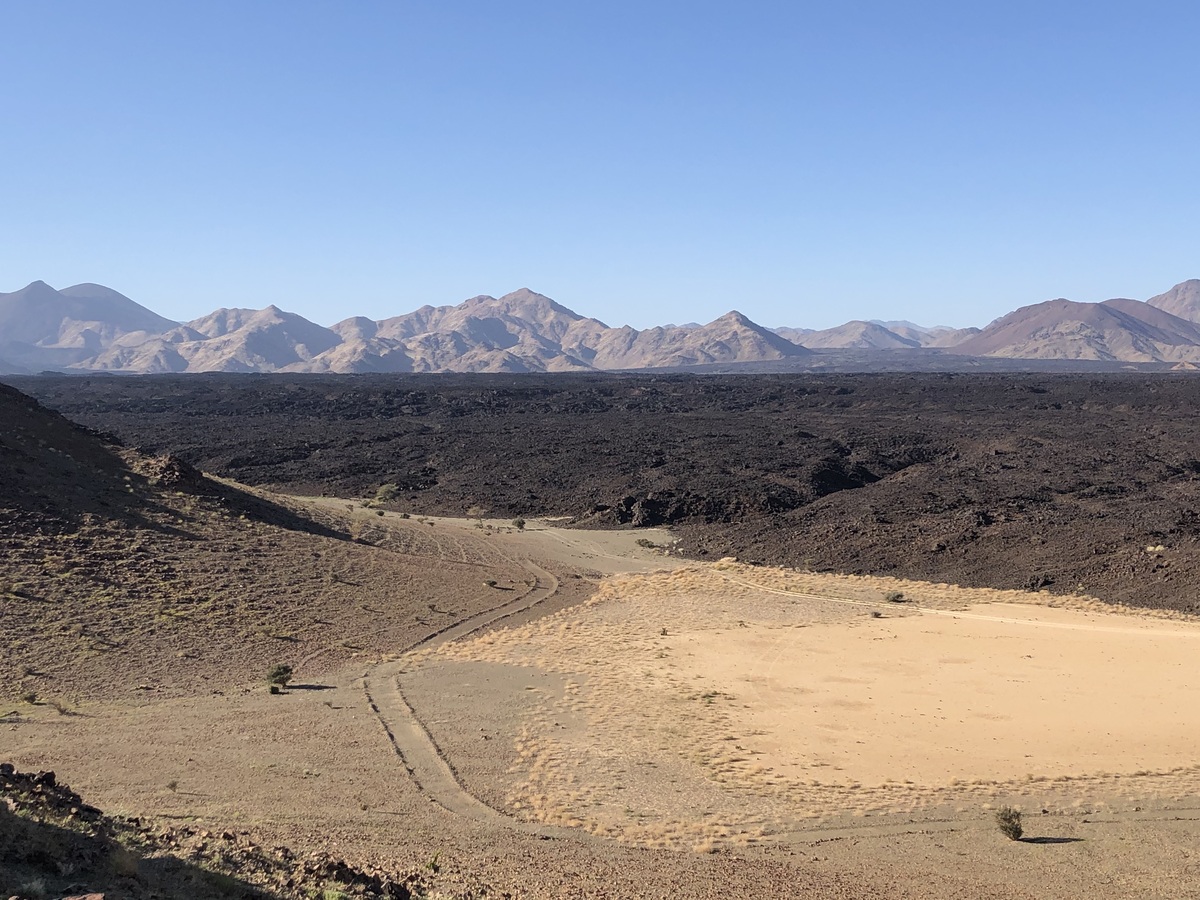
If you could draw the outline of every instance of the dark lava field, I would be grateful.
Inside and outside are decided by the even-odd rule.
[[[153,453],[172,452],[208,472],[286,492],[368,497],[387,482],[401,489],[391,507],[416,513],[462,514],[475,506],[496,517],[569,516],[589,528],[672,524],[693,555],[852,573],[871,573],[984,586],[1092,594],[1107,601],[1200,612],[1200,378],[1185,374],[981,374],[412,376],[210,375],[141,377],[49,376],[5,379],[70,418]]]

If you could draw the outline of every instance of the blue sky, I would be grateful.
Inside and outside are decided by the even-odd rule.
[[[273,0],[191,3],[0,0],[4,69],[0,89],[0,292],[40,279],[59,287],[86,280],[104,283],[172,318],[190,319],[220,306],[280,305],[326,325],[352,314],[381,317],[527,286],[615,325],[710,320],[734,307],[766,325],[828,326],[853,318],[904,318],[931,324],[980,325],[1018,306],[1058,296],[1079,300],[1150,296],[1200,272],[1200,85],[1194,55],[1200,5],[1179,3],[757,2],[404,2]]]

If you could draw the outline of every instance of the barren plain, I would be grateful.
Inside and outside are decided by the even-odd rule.
[[[478,381],[428,394],[430,407],[473,397],[462,415],[380,419],[391,438],[345,445],[339,463],[361,483],[317,489],[313,466],[339,466],[328,448],[307,448],[305,479],[255,478],[286,494],[206,478],[168,457],[143,404],[164,396],[163,433],[296,455],[317,422],[291,410],[293,427],[257,435],[245,410],[215,428],[219,397],[176,405],[179,382],[137,381],[102,423],[95,391],[114,396],[127,382],[90,379],[71,395],[96,424],[159,455],[118,448],[6,392],[0,457],[4,547],[2,760],[28,771],[51,768],[99,807],[202,833],[244,833],[263,845],[335,853],[357,866],[421,874],[412,895],[475,897],[1200,897],[1200,710],[1190,565],[1194,536],[1183,522],[1195,491],[1189,453],[1191,380],[1103,381],[1089,391],[1073,381],[992,386],[1022,399],[981,426],[945,395],[900,424],[875,406],[839,417],[834,384],[810,415],[794,411],[783,426],[729,396],[747,387],[669,378],[666,387],[694,398],[717,395],[693,441],[668,444],[657,464],[652,429],[674,428],[660,410],[623,427],[613,413],[573,436],[560,418],[513,433],[519,413],[475,410]],[[952,493],[973,516],[975,535],[899,565]],[[1112,410],[1107,436],[1037,423],[1044,393]],[[81,880],[78,872],[34,882],[26,859],[0,885],[17,896],[56,897]],[[372,895],[366,885],[333,880],[259,885],[260,896]],[[251,378],[226,395],[272,419],[275,392],[315,392],[317,382],[275,382],[254,403]],[[992,820],[1000,804],[1022,809],[1026,840],[1006,841]],[[573,390],[655,396],[662,384],[617,381]],[[275,661],[295,665],[294,685],[268,694],[261,675]],[[1109,547],[1094,588],[1075,580],[1089,547]],[[109,896],[150,896],[139,875],[109,876]],[[831,548],[864,503],[875,511],[858,540]],[[225,476],[241,474],[181,439],[187,458]],[[402,446],[430,465],[429,483],[400,482],[419,466],[396,461]],[[565,394],[529,381],[523,403],[563,404]],[[1025,499],[1004,505],[994,493],[1006,472]],[[800,497],[792,509],[753,504],[751,498]],[[1141,474],[1121,492],[1112,488],[1138,458]],[[841,573],[803,559],[841,554]],[[796,385],[765,379],[766,389],[800,398]],[[359,434],[372,427],[360,408],[345,429]],[[784,465],[778,461],[801,446],[825,448]],[[403,488],[391,499],[370,500],[385,481]],[[1047,498],[1031,487],[1039,479],[1065,488]],[[654,463],[618,476],[633,453]],[[588,488],[571,501],[571,479]]]

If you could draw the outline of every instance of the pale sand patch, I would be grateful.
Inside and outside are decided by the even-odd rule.
[[[680,657],[678,673],[745,702],[729,705],[732,730],[755,735],[753,762],[790,780],[814,779],[870,785],[902,780],[933,788],[959,779],[1011,781],[1035,774],[1048,777],[1166,770],[1195,764],[1200,725],[1199,626],[1042,607],[996,604],[970,607],[965,613],[880,618],[855,627],[788,628],[752,626],[727,632],[689,631],[669,641]]]
[[[1089,597],[1070,602],[1079,609],[1053,608],[1037,595],[748,567],[726,562],[606,579],[588,602],[520,627],[504,629],[412,656],[412,663],[427,671],[441,660],[530,668],[566,677],[562,693],[543,695],[512,730],[515,761],[507,772],[506,805],[513,814],[650,845],[699,846],[711,841],[752,842],[818,820],[1007,801],[1061,809],[1195,793],[1200,775],[1193,752],[1200,729],[1200,680],[1188,665],[1200,648],[1200,625],[1189,621],[1096,612]],[[891,589],[905,592],[904,604],[882,600]]]

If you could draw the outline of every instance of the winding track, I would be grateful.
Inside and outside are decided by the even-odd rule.
[[[391,747],[417,786],[432,801],[448,811],[471,819],[548,837],[579,836],[579,830],[544,825],[512,818],[485,804],[462,785],[453,768],[422,724],[404,695],[398,679],[406,664],[402,658],[377,665],[364,675],[362,685],[370,708],[386,734]],[[535,578],[533,587],[514,600],[454,624],[406,649],[406,653],[414,649],[435,647],[469,636],[515,614],[525,611],[553,596],[559,588],[559,581],[554,575],[527,559],[521,563]]]

